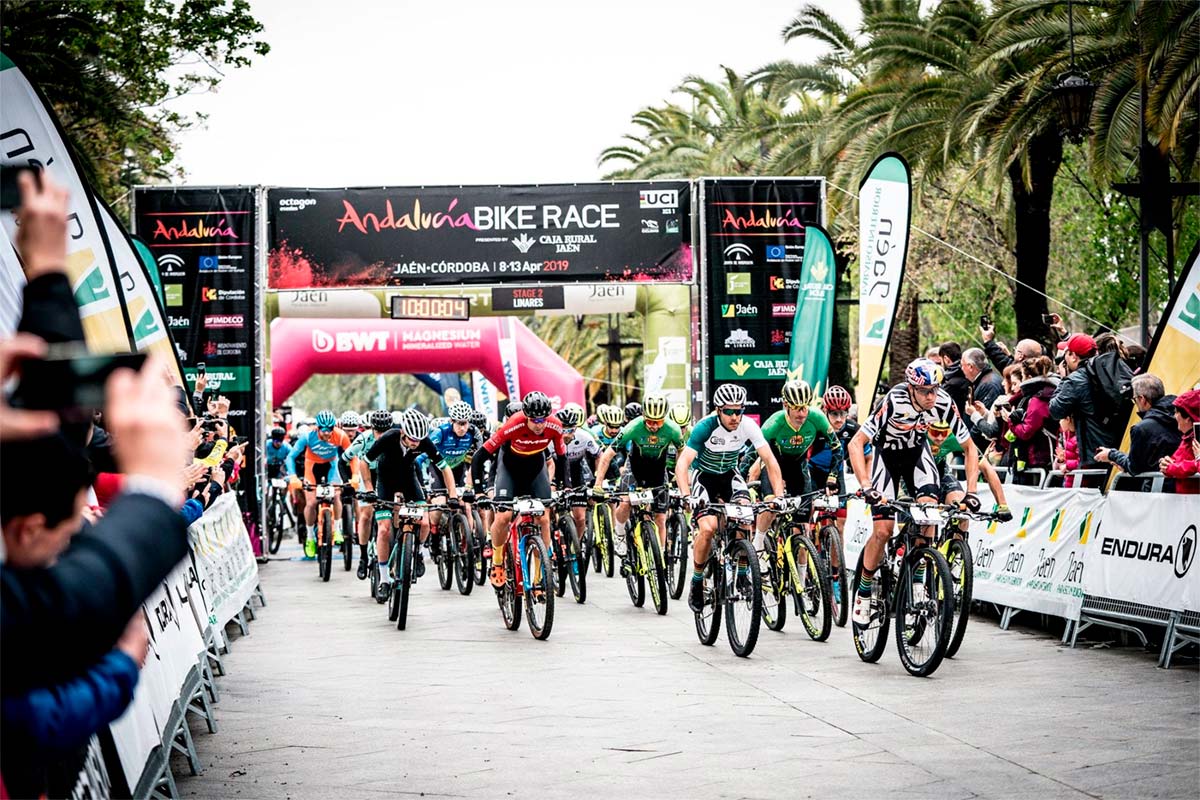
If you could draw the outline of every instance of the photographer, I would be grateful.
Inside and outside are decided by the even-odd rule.
[[[1043,469],[1048,471],[1053,468],[1053,449],[1059,433],[1059,423],[1050,416],[1049,402],[1057,388],[1058,378],[1051,373],[1053,365],[1050,359],[1044,356],[1037,356],[1023,361],[1020,366],[1022,378],[1019,387],[1020,396],[1014,408],[1005,415],[1015,448],[1015,465],[1018,475],[1016,482],[1035,486],[1040,482],[1033,477],[1026,480],[1021,478],[1020,473],[1027,469]]]

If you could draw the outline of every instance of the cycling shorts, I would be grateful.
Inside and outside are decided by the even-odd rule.
[[[528,456],[521,456],[502,450],[495,460],[494,500],[503,501],[511,501],[516,498],[529,496],[544,500],[551,499],[551,490],[544,453],[538,453]]]
[[[281,461],[275,462],[268,462],[266,471],[268,480],[276,478],[285,478],[287,475],[285,462]]]
[[[944,502],[948,495],[955,492],[961,492],[965,494],[965,490],[961,482],[947,469],[941,478],[940,485],[940,489],[939,502]]]
[[[750,499],[750,492],[745,480],[738,472],[732,470],[724,473],[708,473],[700,471],[693,472],[691,495],[704,503],[733,502]],[[703,508],[696,514],[697,518],[711,514],[717,514],[717,511]]]
[[[332,485],[340,485],[342,481],[341,477],[336,469],[331,469],[333,462],[316,462],[308,459],[305,468],[305,480],[310,484],[315,485],[324,481]]]
[[[930,448],[926,444],[920,447],[901,449],[877,449],[872,466],[871,486],[882,494],[886,500],[893,500],[905,494],[914,500],[923,497],[936,498],[942,482]],[[894,519],[895,509],[883,507],[872,510],[875,519]]]
[[[567,467],[564,485],[570,488],[577,488],[586,487],[591,485],[593,476],[583,458],[576,460],[567,462]]]
[[[806,457],[777,456],[777,461],[780,467],[785,486],[785,491],[788,496],[799,496],[813,491],[810,475],[810,466]],[[762,480],[761,493],[765,496],[769,491],[769,478],[764,467],[760,476]]]
[[[379,497],[390,502],[394,500],[396,494],[399,494],[404,501],[416,504],[427,502],[427,495],[415,468],[406,475],[396,476],[380,476],[380,480],[376,482],[376,492]],[[386,518],[390,519],[390,510]]]
[[[430,470],[432,474],[431,485],[433,492],[442,492],[447,491],[441,469],[434,468]],[[460,488],[464,486],[464,475],[466,471],[466,466],[465,462],[451,469],[456,486]]]

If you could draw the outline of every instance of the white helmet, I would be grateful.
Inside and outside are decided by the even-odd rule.
[[[422,440],[428,435],[429,429],[429,420],[427,416],[416,408],[412,408],[402,412],[400,424],[401,429],[404,434],[409,437],[416,440]]]
[[[347,410],[349,411],[344,412],[339,419],[339,426],[342,428],[347,430],[356,428],[360,426],[360,420],[359,416],[356,412]]]
[[[743,387],[733,384],[721,384],[715,391],[713,397],[713,402],[714,406],[734,405],[742,406],[746,403],[747,397],[747,392]]]
[[[391,412],[392,416],[393,426],[399,427],[402,421],[404,413],[405,412],[397,410]]]
[[[451,421],[470,421],[472,415],[473,409],[469,404],[464,401],[459,401],[450,405],[447,412]]]

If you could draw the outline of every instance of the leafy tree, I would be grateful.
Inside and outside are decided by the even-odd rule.
[[[197,123],[202,118],[185,116],[172,108],[172,101],[186,95],[212,91],[219,83],[225,68],[249,66],[254,55],[266,55],[270,46],[254,37],[264,29],[251,13],[248,0],[1,0],[0,5],[0,47],[44,93],[56,111],[93,187],[108,200],[117,202],[132,183],[166,180],[176,174],[170,169],[175,156],[173,134]],[[118,213],[127,214],[128,204],[117,204]]]

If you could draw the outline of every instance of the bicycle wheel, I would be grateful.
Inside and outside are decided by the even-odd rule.
[[[799,615],[807,633],[814,641],[826,641],[832,628],[831,589],[825,563],[812,542],[803,535],[793,534],[790,539],[795,567],[792,577],[792,589]]]
[[[322,511],[320,515],[321,534],[318,538],[318,561],[319,575],[323,581],[328,582],[330,578],[332,569],[332,540],[333,536],[332,525],[332,512]]]
[[[613,540],[614,530],[614,524],[611,507],[606,503],[599,506],[599,519],[601,530],[597,531],[597,541],[600,547],[603,570],[606,576],[611,578],[614,574],[614,544]]]
[[[550,554],[553,567],[552,571],[556,576],[554,587],[555,592],[558,597],[564,596],[567,584],[568,562],[567,542],[563,529],[563,524],[561,514],[558,519],[554,521],[554,527],[552,533]]]
[[[570,584],[575,601],[580,604],[585,603],[587,594],[586,583],[588,561],[583,553],[583,547],[578,538],[574,519],[568,515],[564,517],[563,528],[566,557],[566,578]]]
[[[400,557],[399,585],[392,590],[400,593],[399,610],[397,621],[397,629],[406,630],[407,615],[414,574],[414,551],[416,535],[416,530],[403,533]]]
[[[530,587],[524,594],[527,623],[531,634],[535,639],[544,640],[549,637],[553,626],[554,614],[554,594],[550,569],[551,565],[547,549],[539,534],[535,533],[524,538],[524,548]]]
[[[580,531],[577,523],[576,526],[576,532],[578,536],[580,546],[581,570],[586,571],[590,563],[593,556],[594,547],[593,528],[593,522],[590,514],[584,513],[584,529]]]
[[[651,528],[649,539],[645,540],[648,559],[646,566],[646,576],[650,591],[653,606],[659,615],[666,615],[668,608],[668,596],[666,575],[667,571],[665,562],[658,538],[656,525]]]
[[[485,530],[479,512],[473,508],[472,513],[474,544],[474,559],[473,563],[474,581],[477,586],[481,586],[485,583],[490,567],[490,557],[484,557],[484,548],[490,534]]]
[[[389,570],[390,583],[387,597],[388,601],[388,613],[389,621],[395,622],[399,616],[401,596],[399,585],[401,572],[400,567],[401,549],[399,545],[399,538],[394,538],[389,562],[379,568]],[[393,537],[400,537],[401,533],[394,533]]]
[[[720,589],[717,585],[719,572],[719,565],[711,554],[705,566],[705,585],[701,611],[694,612],[696,630],[700,643],[707,646],[713,645],[721,629],[722,607]]]
[[[953,610],[954,590],[950,575],[950,568],[944,556],[936,550],[926,546],[918,549],[904,560],[897,586],[896,599],[896,640],[901,662],[909,673],[919,678],[933,674],[943,660],[952,633],[954,618]],[[922,628],[920,635],[913,636],[913,630]]]
[[[642,552],[633,544],[636,537],[627,534],[626,541],[627,560],[622,564],[622,571],[625,575],[627,590],[633,605],[640,608],[644,605],[645,597],[645,580],[643,572],[644,561]],[[643,545],[645,542],[645,530],[641,531]],[[640,519],[636,524],[640,529],[643,525]]]
[[[506,627],[510,632],[518,629],[521,622],[522,606],[517,596],[516,569],[516,557],[510,541],[506,541],[504,545],[506,572],[505,584],[502,588],[496,589],[497,598]]]
[[[761,576],[757,556],[750,542],[743,540],[734,540],[729,544],[728,557],[734,569],[726,567],[725,620],[727,637],[732,651],[741,658],[751,654],[756,644],[760,628],[763,602]]]
[[[449,532],[450,522],[447,518],[448,512],[442,510],[438,533],[430,541],[432,546],[437,548],[436,556],[432,555],[437,565],[439,585],[443,591],[449,591],[454,579],[454,553]]]
[[[946,653],[947,658],[953,658],[961,646],[968,623],[973,593],[973,554],[966,539],[951,539],[948,543],[946,558],[954,591],[954,628]]]
[[[474,537],[469,528],[465,514],[455,513],[451,518],[450,538],[453,556],[453,569],[456,583],[459,593],[464,596],[469,595],[475,586],[473,567],[476,558]]]
[[[779,548],[778,534],[772,531],[767,534],[766,543],[766,557],[767,571],[762,576],[762,610],[763,618],[769,630],[778,632],[783,630],[787,617],[787,601],[788,595],[787,564],[781,561],[784,552]]]
[[[835,525],[829,524],[819,530],[817,544],[830,576],[833,623],[839,627],[844,627],[848,618],[849,600],[849,589],[845,567],[845,557],[841,534]],[[836,565],[838,579],[834,581],[834,561]]]
[[[344,571],[350,571],[353,566],[353,546],[356,539],[355,535],[356,529],[353,503],[343,500],[342,505],[342,527],[343,539],[341,548],[344,565]]]
[[[890,623],[888,600],[890,589],[891,576],[887,563],[881,563],[877,570],[872,586],[872,594],[870,600],[870,619],[867,625],[860,625],[851,619],[851,625],[856,651],[863,662],[874,663],[878,661],[886,645],[888,630]],[[860,581],[863,555],[861,553],[855,570],[853,584],[856,592]]]
[[[271,554],[277,553],[281,545],[283,537],[283,524],[284,518],[283,507],[277,490],[273,495],[268,515],[268,549]]]
[[[671,599],[680,599],[687,584],[689,562],[687,544],[687,523],[682,513],[676,511],[669,515],[667,521],[667,546],[665,556],[667,575]]]

